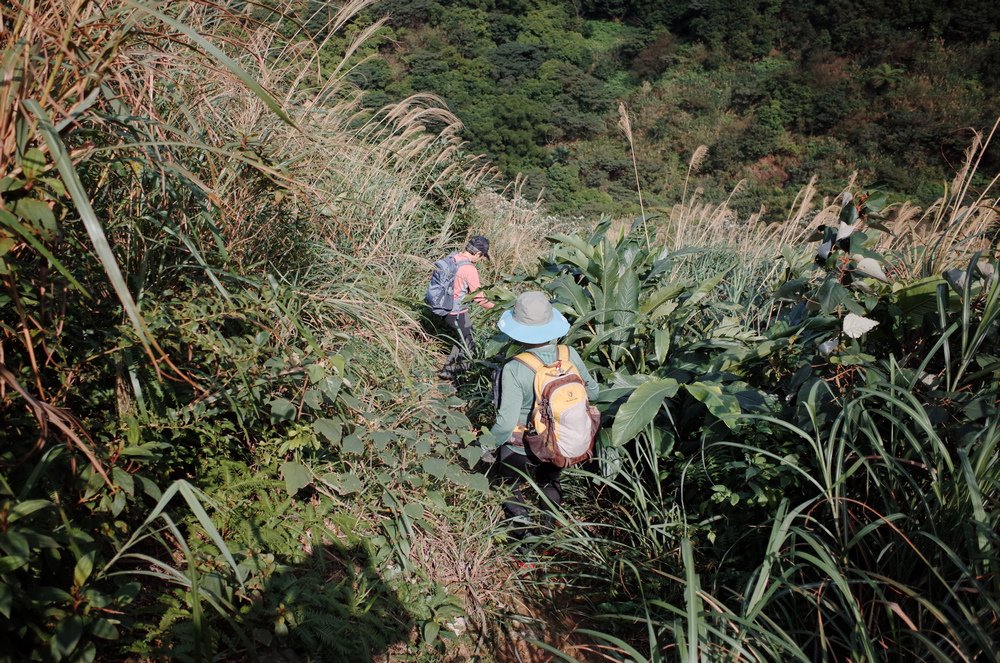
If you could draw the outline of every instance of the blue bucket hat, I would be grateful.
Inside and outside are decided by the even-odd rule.
[[[570,328],[570,324],[560,312],[554,309],[545,293],[538,291],[530,291],[520,294],[515,301],[514,308],[503,313],[498,323],[498,328],[510,338],[525,343],[544,343],[565,335]]]

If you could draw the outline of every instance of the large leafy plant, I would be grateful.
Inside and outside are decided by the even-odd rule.
[[[552,294],[554,304],[575,321],[565,340],[575,344],[605,387],[599,399],[611,426],[602,431],[602,449],[607,458],[614,458],[617,450],[637,436],[650,437],[663,456],[670,455],[678,439],[691,443],[710,431],[734,426],[740,410],[739,399],[760,405],[765,402],[734,374],[715,369],[714,361],[723,352],[751,341],[755,335],[739,327],[735,320],[713,308],[712,292],[726,276],[724,272],[696,284],[672,279],[675,265],[686,253],[647,249],[636,233],[626,233],[624,228],[614,231],[604,221],[587,240],[566,235],[554,236],[552,254],[535,279]]]

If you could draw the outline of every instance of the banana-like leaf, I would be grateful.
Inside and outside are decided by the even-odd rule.
[[[671,331],[668,329],[657,329],[654,333],[654,351],[656,359],[659,364],[663,364],[670,349],[671,341]]]
[[[652,422],[665,399],[673,397],[679,389],[680,385],[676,380],[669,378],[658,378],[647,382],[639,386],[619,409],[612,426],[611,445],[617,448],[634,437],[644,428]]]
[[[640,282],[634,270],[627,268],[618,281],[618,286],[613,293],[615,310],[612,316],[612,320],[616,327],[622,327],[626,329],[614,339],[618,342],[624,342],[628,340],[634,327],[637,316],[638,301],[641,290]]]
[[[685,288],[684,284],[673,284],[661,287],[652,292],[639,307],[639,312],[645,314],[649,314],[663,303],[667,301],[676,299],[679,295],[683,293]]]
[[[564,274],[553,281],[549,287],[552,293],[558,298],[568,302],[572,305],[575,317],[580,317],[590,312],[593,307],[590,299],[583,287],[576,283],[571,276]]]
[[[577,250],[586,260],[590,260],[593,256],[594,251],[594,247],[579,237],[565,234],[554,234],[545,238],[549,241],[558,244],[564,244]]]
[[[937,307],[937,288],[943,281],[940,275],[933,275],[905,284],[900,284],[894,288],[897,303],[903,315],[918,318],[928,313],[933,313]]]
[[[738,399],[730,394],[726,394],[722,390],[721,385],[717,384],[700,382],[683,385],[690,395],[701,402],[708,408],[709,412],[718,418],[731,429],[735,427],[741,412]]]
[[[586,287],[593,303],[593,309],[595,313],[594,320],[597,325],[598,332],[603,331],[603,326],[610,321],[607,298],[604,289],[596,283],[592,283]]]
[[[688,299],[683,302],[683,307],[691,307],[696,305],[704,299],[725,278],[729,270],[703,281],[699,286],[697,286]]]

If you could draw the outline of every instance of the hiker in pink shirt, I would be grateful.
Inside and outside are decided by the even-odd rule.
[[[459,265],[454,282],[454,305],[451,312],[444,316],[445,324],[456,333],[457,342],[453,347],[439,376],[445,379],[452,379],[466,370],[474,345],[472,325],[468,307],[463,301],[468,294],[476,293],[473,297],[474,302],[485,309],[489,309],[496,305],[479,292],[481,285],[476,263],[489,257],[489,242],[484,236],[474,236],[469,241],[464,250],[459,252],[454,256]]]

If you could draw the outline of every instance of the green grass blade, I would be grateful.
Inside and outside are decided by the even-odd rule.
[[[687,654],[685,660],[689,663],[695,663],[699,660],[700,636],[704,631],[701,624],[703,607],[699,594],[700,582],[695,566],[691,544],[689,540],[685,539],[681,541],[681,549],[686,578],[685,593],[685,601],[687,625]]]
[[[35,236],[30,230],[24,227],[15,216],[6,210],[0,209],[0,223],[12,229],[24,238],[26,242],[40,254],[67,279],[70,283],[74,287],[86,297],[91,297],[80,283],[74,277]]]
[[[25,100],[24,105],[38,118],[46,142],[65,185],[82,219],[93,246],[129,319],[144,346],[149,349],[153,342],[135,302],[127,286],[126,282],[100,222],[90,203],[89,199],[63,143],[42,107],[34,100]]]

